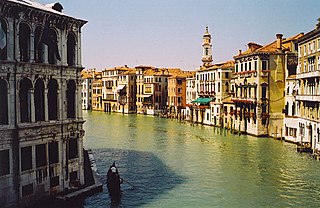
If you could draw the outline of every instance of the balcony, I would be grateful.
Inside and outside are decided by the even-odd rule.
[[[298,79],[302,79],[314,77],[320,77],[320,70],[316,70],[318,71],[313,71],[301,73],[297,74],[296,77]]]
[[[262,70],[261,73],[261,77],[268,77],[270,70]]]
[[[257,71],[255,70],[251,70],[249,71],[245,71],[234,73],[235,77],[240,76],[241,78],[245,77],[248,78],[252,76],[252,75],[256,76],[257,75]]]
[[[234,102],[245,103],[250,103],[251,104],[256,103],[257,99],[255,98],[234,98],[230,99]]]
[[[300,94],[295,96],[296,100],[306,101],[319,102],[320,102],[320,95],[304,95]]]

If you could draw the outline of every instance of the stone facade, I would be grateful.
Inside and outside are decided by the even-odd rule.
[[[54,195],[84,183],[83,152],[83,138],[84,134],[81,107],[81,95],[80,84],[82,66],[81,65],[81,27],[87,22],[62,14],[62,6],[58,3],[46,6],[32,1],[31,2],[8,0],[0,3],[0,30],[4,35],[0,45],[0,92],[1,96],[0,109],[0,204],[5,207],[13,207],[29,205],[39,198]]]

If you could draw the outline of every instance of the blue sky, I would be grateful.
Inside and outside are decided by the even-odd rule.
[[[59,2],[64,6],[64,13],[89,21],[82,29],[82,63],[84,67],[101,69],[126,65],[133,67],[137,65],[150,65],[158,67],[178,67],[184,70],[191,70],[197,68],[202,64],[201,60],[202,50],[202,36],[207,25],[213,39],[213,53],[214,63],[218,63],[233,59],[239,49],[246,50],[247,42],[255,42],[263,45],[275,41],[275,33],[282,33],[286,38],[302,32],[307,32],[314,29],[320,14],[320,0],[247,0],[243,1],[237,0],[105,0],[60,0]],[[36,0],[44,4],[53,2],[49,0]]]

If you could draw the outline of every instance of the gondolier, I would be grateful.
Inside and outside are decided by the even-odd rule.
[[[120,198],[121,194],[121,190],[120,185],[122,182],[122,181],[119,174],[117,167],[116,169],[115,161],[110,167],[107,174],[107,185],[109,194],[113,199]]]

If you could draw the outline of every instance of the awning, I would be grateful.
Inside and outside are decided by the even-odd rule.
[[[126,85],[118,85],[117,89],[118,91],[123,89]]]
[[[191,102],[193,103],[206,104],[212,101],[212,98],[198,98],[195,100]]]

